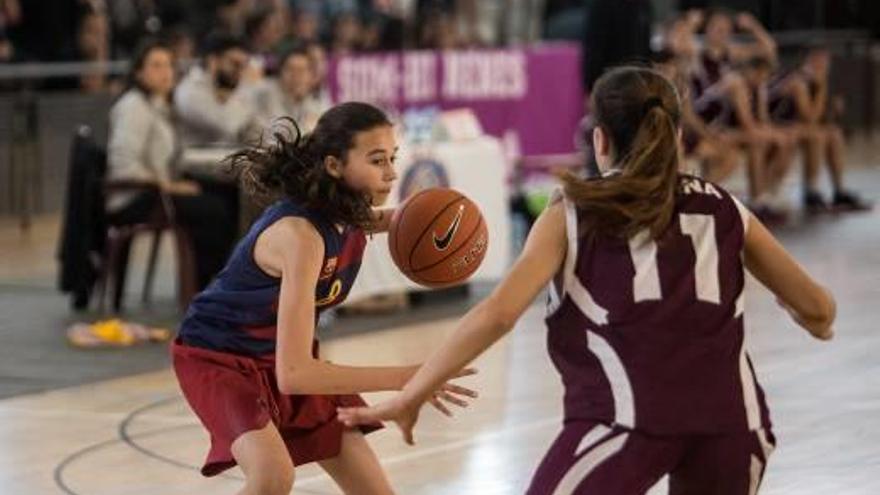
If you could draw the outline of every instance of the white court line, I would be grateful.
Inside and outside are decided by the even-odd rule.
[[[27,418],[31,418],[54,419],[55,418],[67,420],[74,419],[99,419],[114,422],[122,421],[130,416],[130,411],[116,413],[100,412],[95,412],[84,410],[57,410],[35,409],[0,406],[0,414],[10,413],[19,414]],[[176,425],[192,424],[197,426],[198,422],[189,417],[179,416],[155,415],[137,415],[137,423],[148,422]]]
[[[534,422],[512,428],[493,431],[464,439],[450,442],[434,447],[417,450],[413,452],[380,459],[380,464],[386,467],[392,465],[466,447],[485,441],[489,441],[510,435],[540,429],[552,425],[562,426],[562,418],[554,418],[546,420]],[[317,475],[297,480],[296,486],[303,486],[332,480],[328,475],[324,474]]]

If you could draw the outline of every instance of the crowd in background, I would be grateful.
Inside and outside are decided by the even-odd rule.
[[[752,14],[723,9],[690,10],[664,22],[650,43],[605,53],[597,74],[606,67],[630,61],[651,64],[674,82],[682,99],[683,151],[688,164],[697,164],[694,172],[716,183],[724,183],[739,167],[744,167],[747,184],[744,198],[759,217],[768,222],[785,221],[795,209],[782,187],[786,179],[802,165],[801,207],[808,214],[866,210],[872,207],[846,184],[846,139],[840,121],[845,103],[841,95],[833,94],[830,86],[831,50],[817,41],[803,47],[794,64],[781,65],[777,41]],[[581,146],[591,153],[592,119],[588,112],[583,122]],[[608,24],[636,24],[638,15],[624,20],[610,7],[608,14]],[[827,170],[831,188],[830,195],[822,193],[822,169]]]
[[[866,210],[869,206],[845,185],[846,141],[839,121],[844,103],[841,98],[831,93],[829,80],[832,57],[829,48],[818,43],[804,47],[796,65],[780,71],[777,44],[761,23],[750,14],[716,9],[707,11],[691,11],[665,24],[659,50],[654,57],[656,66],[677,84],[683,103],[685,153],[701,164],[703,176],[721,183],[740,165],[745,166],[748,179],[748,200],[757,214],[768,220],[782,219],[791,208],[779,189],[796,164],[803,164],[803,206],[807,212]],[[825,197],[820,191],[820,172],[827,169],[832,187],[831,197]]]
[[[332,104],[326,82],[328,57],[356,52],[411,48],[444,49],[493,45],[504,37],[485,29],[486,12],[500,13],[508,5],[529,6],[533,1],[401,0],[0,0],[0,63],[131,60],[128,78],[113,78],[105,72],[84,72],[77,78],[40,83],[39,89],[78,87],[87,92],[112,92],[118,95],[109,116],[108,167],[111,178],[151,181],[174,200],[182,222],[193,229],[202,286],[221,265],[237,234],[234,222],[220,225],[211,218],[236,218],[237,194],[187,175],[181,165],[182,150],[203,147],[234,147],[265,134],[267,128],[280,117],[291,117],[307,132]],[[748,201],[758,215],[770,220],[782,217],[788,208],[780,202],[780,187],[802,154],[804,166],[803,206],[810,212],[869,209],[844,183],[845,138],[837,120],[843,103],[829,91],[830,50],[821,46],[808,47],[797,67],[780,72],[776,41],[753,15],[719,10],[692,10],[658,26],[650,0],[542,1],[541,30],[547,38],[579,38],[584,42],[586,88],[610,65],[651,58],[678,87],[684,102],[684,139],[687,156],[702,165],[702,175],[721,183],[737,168],[744,165],[748,179]],[[128,194],[107,198],[113,222],[139,222],[158,198]],[[827,168],[833,188],[830,198],[819,192],[820,171]]]
[[[495,24],[487,18],[502,11],[503,1],[478,2],[473,0],[251,0],[0,0],[0,63],[77,61],[98,62],[131,59],[141,39],[158,37],[167,40],[178,61],[185,62],[199,56],[212,35],[219,32],[242,39],[254,57],[258,69],[267,74],[275,74],[280,68],[280,56],[292,47],[300,45],[318,46],[330,56],[356,52],[398,50],[406,48],[456,48],[491,45],[498,37],[479,24]],[[113,90],[114,79],[97,74],[77,80],[50,83],[49,87],[80,87],[87,91]]]

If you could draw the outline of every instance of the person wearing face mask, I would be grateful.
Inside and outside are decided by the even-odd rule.
[[[258,79],[259,75],[253,74],[249,64],[250,54],[246,45],[241,39],[222,33],[209,35],[205,45],[202,64],[193,67],[183,79],[175,92],[175,98],[182,126],[182,139],[185,146],[233,145],[242,143],[253,131],[257,124],[256,113],[247,89],[252,79]]]

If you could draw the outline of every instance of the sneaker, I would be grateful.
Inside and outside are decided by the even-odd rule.
[[[807,190],[804,195],[804,208],[808,214],[821,214],[830,211],[829,206],[820,193],[812,190]]]
[[[842,190],[835,193],[833,199],[832,206],[835,211],[847,212],[868,211],[874,208],[872,204],[860,198],[855,194],[848,191]]]

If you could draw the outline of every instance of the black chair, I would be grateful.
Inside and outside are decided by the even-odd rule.
[[[71,149],[66,203],[59,255],[62,265],[60,285],[63,292],[71,292],[73,307],[79,311],[87,308],[91,294],[97,289],[100,309],[104,311],[108,284],[112,281],[112,308],[114,313],[121,311],[132,241],[140,234],[151,234],[152,239],[142,296],[144,304],[150,301],[161,236],[167,231],[174,235],[177,249],[178,301],[181,308],[185,308],[197,290],[194,249],[189,234],[176,222],[173,204],[169,197],[154,184],[136,181],[106,179],[107,162],[106,153],[96,142],[89,126],[80,126],[75,133]],[[117,224],[109,222],[104,206],[104,197],[115,192],[138,192],[155,194],[159,200],[144,222],[132,224]]]

